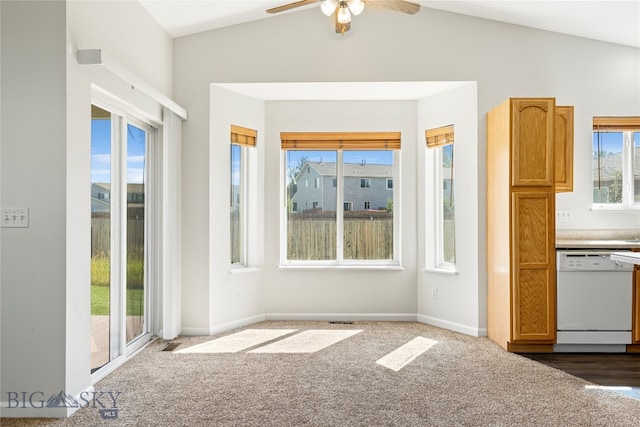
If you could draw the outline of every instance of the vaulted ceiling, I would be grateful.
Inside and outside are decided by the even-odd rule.
[[[475,0],[471,1],[453,0],[446,1],[430,0],[411,0],[423,7],[419,13],[429,13],[429,9],[437,9],[561,33],[640,48],[640,0],[604,1],[592,0],[539,0],[495,1]],[[174,38],[209,30],[262,19],[266,19],[275,15],[266,13],[266,9],[286,4],[294,0],[140,0],[140,2],[158,22]],[[282,13],[294,13],[308,9],[317,8],[320,13],[318,2]]]

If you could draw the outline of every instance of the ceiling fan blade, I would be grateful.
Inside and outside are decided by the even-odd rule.
[[[351,26],[351,22],[344,24],[340,23],[337,18],[338,14],[334,12],[335,28],[335,32],[338,34],[343,34],[348,31],[349,31]]]
[[[397,11],[406,13],[411,15],[415,14],[420,10],[421,6],[418,4],[410,1],[404,0],[365,0],[365,5],[371,5],[379,7]]]
[[[267,13],[271,13],[272,14],[281,12],[289,10],[295,8],[315,3],[320,2],[320,0],[300,0],[285,5],[272,8],[266,10]]]

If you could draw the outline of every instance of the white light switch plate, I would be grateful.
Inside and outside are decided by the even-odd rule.
[[[29,208],[2,208],[1,210],[0,219],[2,228],[29,228]]]

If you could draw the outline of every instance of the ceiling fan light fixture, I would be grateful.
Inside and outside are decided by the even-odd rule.
[[[338,23],[343,24],[347,24],[351,22],[351,13],[345,1],[341,1],[339,5],[337,19]]]
[[[364,1],[362,0],[347,0],[347,5],[350,10],[351,13],[356,16],[360,14],[364,9]]]
[[[320,6],[322,12],[327,16],[331,16],[338,6],[338,0],[322,0]]]

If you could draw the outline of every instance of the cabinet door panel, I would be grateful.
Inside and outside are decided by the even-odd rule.
[[[513,262],[512,313],[512,342],[553,342],[556,336],[555,325],[556,287],[555,264],[555,224],[554,220],[555,194],[550,187],[548,192],[536,191],[516,192],[512,193],[512,210],[513,214],[512,231]]]
[[[633,272],[632,311],[632,344],[640,344],[640,266],[636,265]]]
[[[573,148],[574,144],[573,123],[574,110],[573,106],[555,106],[554,141],[554,161],[555,167],[554,174],[555,186],[556,192],[569,192],[573,191]]]
[[[512,332],[513,342],[526,341],[537,341],[554,342],[556,333],[555,329],[555,291],[554,280],[555,272],[548,268],[541,268],[537,269],[519,269],[516,273],[513,297],[513,328]]]
[[[554,186],[553,164],[553,150],[555,102],[554,98],[538,98],[534,99],[512,99],[512,186]]]
[[[544,192],[515,192],[512,196],[513,221],[512,242],[514,253],[514,260],[519,267],[528,266],[548,266],[553,262],[555,227],[553,219],[555,193]]]

